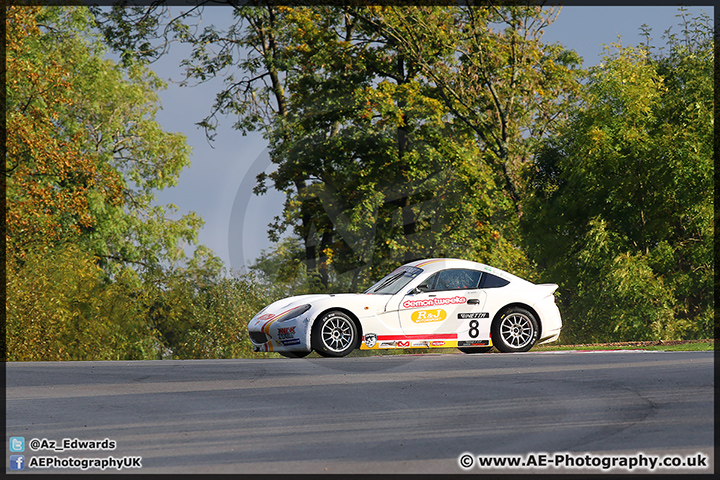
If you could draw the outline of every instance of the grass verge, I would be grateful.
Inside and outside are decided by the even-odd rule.
[[[700,340],[647,341],[602,343],[594,344],[560,345],[556,344],[536,346],[530,352],[560,351],[579,351],[637,350],[672,351],[714,351],[714,339],[702,339]],[[366,350],[357,349],[350,353],[347,357],[364,357],[390,355],[414,355],[448,353],[460,353],[456,348],[413,348],[408,349]],[[320,357],[314,352],[308,358]],[[278,353],[265,354],[267,355],[281,357]],[[496,349],[492,349],[489,353],[498,353]]]
[[[551,351],[574,350],[644,350],[667,351],[703,351],[714,350],[714,339],[703,339],[699,340],[689,340],[655,341],[619,342],[592,344],[564,345],[547,345],[537,346],[531,351]]]

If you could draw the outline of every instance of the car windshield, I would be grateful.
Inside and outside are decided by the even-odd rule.
[[[363,293],[370,294],[387,294],[392,295],[397,293],[406,285],[424,271],[420,268],[409,266],[404,266],[398,268],[375,284]]]

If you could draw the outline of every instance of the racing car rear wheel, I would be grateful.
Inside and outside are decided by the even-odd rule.
[[[325,314],[314,323],[311,337],[313,349],[318,352],[321,356],[330,357],[340,357],[345,356],[355,349],[358,342],[358,330],[353,320],[345,313],[338,311],[330,311]]]
[[[525,309],[518,307],[511,307],[504,310],[493,322],[491,326],[491,336],[494,346],[501,352],[526,352],[535,345],[539,335],[539,330],[537,321],[534,315]]]

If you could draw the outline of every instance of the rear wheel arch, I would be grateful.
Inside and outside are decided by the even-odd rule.
[[[492,322],[495,322],[507,309],[515,307],[527,310],[530,313],[534,316],[538,326],[539,332],[542,332],[543,329],[541,320],[536,310],[528,305],[524,303],[520,302],[515,302],[506,305],[499,309],[495,315]]]
[[[491,338],[494,347],[502,352],[526,352],[535,346],[541,337],[542,327],[540,319],[535,309],[521,302],[516,302],[507,305],[498,310],[491,323]]]

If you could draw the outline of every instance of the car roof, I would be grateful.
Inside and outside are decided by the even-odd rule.
[[[423,269],[426,272],[435,272],[441,270],[452,268],[467,268],[487,272],[509,280],[523,280],[518,277],[507,272],[491,266],[477,262],[462,259],[452,258],[433,258],[429,259],[417,260],[404,265]]]

